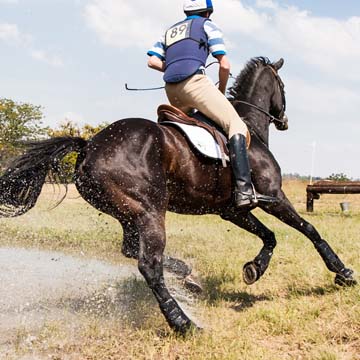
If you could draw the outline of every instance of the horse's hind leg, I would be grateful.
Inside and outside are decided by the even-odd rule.
[[[183,280],[183,284],[186,289],[193,293],[199,294],[203,292],[203,288],[199,281],[191,274],[193,269],[182,260],[168,256],[169,255],[163,255],[163,265],[164,269],[175,275],[180,279]]]
[[[315,227],[299,216],[299,215],[288,200],[283,192],[281,194],[281,201],[275,204],[262,206],[263,210],[276,217],[285,223],[296,229],[310,239],[325,263],[328,269],[333,272],[336,273],[335,282],[340,285],[355,285],[356,281],[353,277],[353,270],[347,268],[330,246],[325,240],[321,238]]]
[[[249,212],[248,214],[234,213],[226,215],[222,215],[223,219],[230,221],[253,234],[261,238],[263,242],[263,246],[258,255],[251,261],[245,264],[243,270],[243,278],[246,284],[250,285],[256,282],[265,272],[270,262],[274,249],[276,245],[276,241],[274,233],[258,220],[254,215]]]
[[[163,263],[164,269],[176,275],[182,279],[183,279],[191,274],[192,270],[193,269],[182,260],[166,255],[164,255],[163,259]]]
[[[140,237],[140,244],[139,261],[138,266],[141,273],[154,294],[159,304],[161,310],[171,328],[180,333],[185,333],[190,329],[193,324],[189,318],[185,314],[175,300],[170,294],[165,284],[163,272],[163,254],[165,246],[165,215],[158,212],[148,212],[139,217],[136,221]]]

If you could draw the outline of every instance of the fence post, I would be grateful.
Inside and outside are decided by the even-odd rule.
[[[313,194],[309,191],[307,189],[307,199],[306,208],[307,212],[313,212],[313,206],[314,198]]]

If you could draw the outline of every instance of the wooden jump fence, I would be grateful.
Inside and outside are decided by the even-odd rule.
[[[306,189],[307,195],[307,203],[306,207],[308,212],[313,212],[314,199],[320,199],[320,194],[355,194],[360,193],[360,182],[350,181],[339,181],[321,180],[323,181],[318,181],[311,185],[308,185]]]

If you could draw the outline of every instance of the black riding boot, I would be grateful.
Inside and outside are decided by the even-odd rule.
[[[247,145],[245,136],[241,134],[234,134],[229,141],[229,146],[231,162],[233,173],[235,180],[235,188],[234,192],[235,198],[235,203],[236,207],[247,207],[251,204],[256,207],[257,203],[257,200],[251,180],[250,167],[247,152]]]

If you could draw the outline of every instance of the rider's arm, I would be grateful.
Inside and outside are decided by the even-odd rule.
[[[148,67],[159,71],[164,72],[165,68],[165,62],[158,57],[159,56],[153,55],[149,57],[148,62]]]
[[[214,57],[219,61],[220,68],[219,69],[219,90],[225,95],[226,87],[227,83],[230,72],[230,64],[226,55],[227,54],[224,42],[223,37],[222,31],[218,28],[216,24],[209,20],[204,23],[204,29],[207,35],[208,41],[209,51],[212,55]]]
[[[164,72],[165,68],[165,40],[163,35],[153,46],[147,53],[148,57],[149,55],[148,62],[148,66],[153,69],[163,72]]]
[[[217,55],[215,56],[219,62],[219,89],[224,95],[226,91],[227,82],[229,77],[230,71],[230,64],[228,59],[226,55]]]

